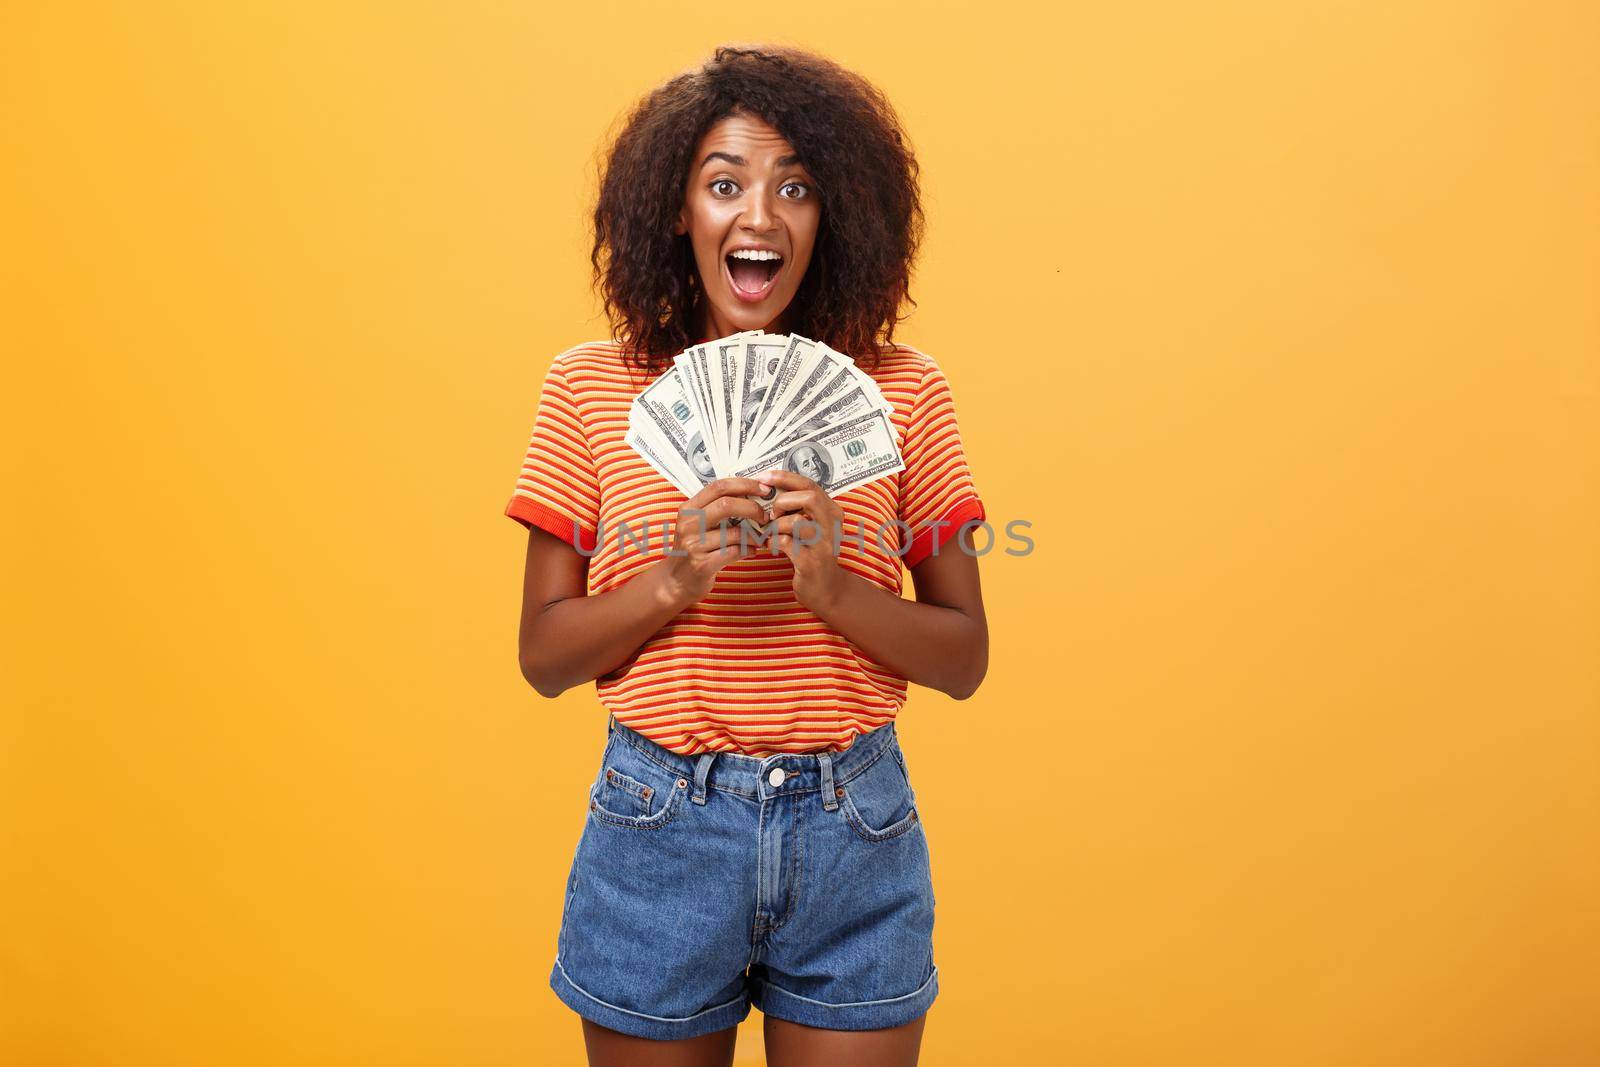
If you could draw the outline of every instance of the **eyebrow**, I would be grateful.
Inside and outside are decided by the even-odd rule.
[[[748,166],[747,161],[744,157],[719,151],[711,151],[702,161],[700,165],[702,168],[715,159],[722,159],[736,166]],[[799,155],[791,154],[779,158],[776,162],[779,167],[788,166],[799,162]]]

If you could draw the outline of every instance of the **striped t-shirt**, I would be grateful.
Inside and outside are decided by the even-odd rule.
[[[752,755],[848,748],[855,736],[891,721],[905,702],[908,682],[871,658],[797,601],[792,590],[793,568],[787,556],[762,542],[718,571],[709,594],[677,615],[613,671],[595,680],[599,700],[618,720],[668,749],[688,755],[714,750]],[[528,449],[505,515],[558,536],[589,556],[588,591],[594,595],[618,586],[664,558],[671,527],[686,498],[625,441],[631,402],[652,379],[625,363],[618,342],[596,340],[556,355],[543,383]],[[950,539],[963,522],[986,518],[964,455],[949,383],[934,359],[906,345],[897,345],[871,374],[893,411],[891,420],[906,469],[836,495],[843,514],[838,564],[899,595],[903,572],[935,550],[957,551]]]

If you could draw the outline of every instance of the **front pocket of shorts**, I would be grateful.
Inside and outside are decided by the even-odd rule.
[[[598,801],[601,807],[613,812],[635,816],[650,814],[653,808],[654,788],[623,773],[610,765],[606,765],[599,788]]]
[[[659,827],[668,824],[680,808],[686,788],[685,780],[619,744],[608,749],[608,758],[598,779],[591,788],[589,803],[591,813],[599,822],[618,827],[644,829]]]
[[[914,793],[902,764],[892,747],[887,749],[867,768],[841,787],[840,806],[844,819],[857,836],[870,843],[879,843],[899,837],[916,827],[919,821]]]

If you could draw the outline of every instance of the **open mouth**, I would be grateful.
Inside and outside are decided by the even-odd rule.
[[[730,286],[737,297],[748,302],[756,302],[766,297],[783,265],[783,259],[774,253],[767,254],[768,258],[748,258],[747,254],[729,253],[724,258]]]

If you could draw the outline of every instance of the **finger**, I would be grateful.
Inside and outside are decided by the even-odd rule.
[[[798,473],[781,468],[774,468],[756,474],[756,480],[761,483],[775,485],[784,490],[795,490],[816,489],[820,488],[814,481]]]
[[[821,544],[826,540],[826,530],[820,523],[805,514],[792,513],[781,517],[774,522],[774,532],[790,537],[797,547],[808,547]]]
[[[771,518],[773,502],[779,494],[777,486],[765,486],[765,492],[757,496],[745,498],[753,501],[764,514],[764,518]]]
[[[750,496],[763,494],[767,487],[753,478],[727,477],[711,481],[685,503],[685,507],[704,509],[713,501],[719,498],[731,495]]]
[[[799,525],[809,523],[813,526],[817,525],[805,514],[797,512],[792,512],[776,518],[773,523],[774,532],[794,536]]]
[[[817,512],[822,509],[818,498],[819,494],[823,499],[828,499],[824,493],[818,490],[792,490],[780,493],[767,505],[775,516],[790,512],[803,511]]]
[[[709,529],[729,520],[750,519],[759,525],[766,520],[761,506],[747,497],[739,496],[722,496],[713,500],[704,509],[704,523]],[[695,517],[691,515],[687,517],[691,522]]]
[[[703,533],[694,536],[689,539],[687,548],[691,551],[707,554],[714,554],[730,546],[758,544],[766,536],[759,532],[760,528],[739,519],[731,519],[725,523],[713,526]]]

